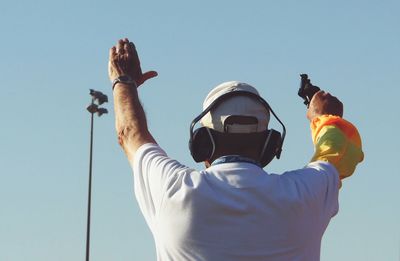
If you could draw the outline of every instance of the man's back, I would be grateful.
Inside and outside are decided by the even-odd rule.
[[[338,186],[339,180],[336,170],[329,163],[321,162],[312,163],[306,168],[285,173],[281,175],[268,174],[255,164],[240,162],[218,164],[200,172],[188,168],[171,159],[156,145],[145,144],[136,152],[134,165],[135,189],[136,197],[154,236],[159,260],[286,260],[319,260],[321,238],[332,216],[336,214],[338,207]]]
[[[138,97],[137,87],[158,74],[154,71],[142,72],[136,48],[128,39],[121,39],[118,44],[110,49],[109,77],[112,82],[118,139],[134,169],[135,191],[142,212],[154,236],[159,260],[233,261],[238,260],[301,260],[314,261],[319,260],[321,238],[331,217],[336,214],[338,207],[338,189],[341,185],[341,180],[352,175],[358,163],[363,160],[361,138],[355,126],[343,119],[343,105],[337,98],[326,92],[320,91],[314,94],[308,106],[307,115],[310,124],[315,152],[310,163],[303,169],[270,176],[257,166],[265,166],[274,158],[280,158],[286,131],[284,124],[254,87],[248,84],[235,81],[222,83],[209,92],[203,104],[203,110],[190,124],[189,148],[195,162],[204,162],[207,167],[206,171],[200,172],[190,169],[171,159],[158,147],[148,128],[145,114]],[[282,128],[282,133],[268,127],[271,113]],[[195,130],[195,126],[198,122],[203,126]],[[229,161],[222,158],[231,157]]]

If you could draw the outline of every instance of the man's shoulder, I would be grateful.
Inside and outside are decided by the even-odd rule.
[[[200,173],[194,169],[189,167],[170,157],[168,155],[158,144],[154,143],[147,143],[140,146],[136,152],[134,160],[131,164],[135,173],[142,176],[153,176],[154,179],[164,179],[169,177],[173,178],[178,175],[188,174],[195,175]]]
[[[316,175],[329,175],[335,177],[335,175],[338,179],[338,173],[336,169],[331,163],[324,161],[315,161],[309,163],[305,166],[302,168],[284,172],[281,176],[285,177],[298,178],[311,178]]]
[[[340,181],[339,176],[337,171],[333,165],[327,162],[321,161],[316,161],[308,164],[303,168],[283,173],[280,180],[282,186],[289,190],[289,187],[301,196],[312,195],[316,196],[328,193],[332,193],[337,194],[340,186]]]

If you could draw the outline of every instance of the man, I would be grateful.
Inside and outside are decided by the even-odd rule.
[[[253,86],[238,82],[229,82],[219,85],[209,93],[204,104],[204,112],[199,119],[205,128],[192,134],[190,146],[195,159],[204,161],[207,169],[199,171],[187,167],[172,159],[159,147],[147,128],[146,118],[138,97],[137,87],[158,74],[154,70],[143,74],[135,47],[127,38],[110,49],[109,76],[113,84],[113,89],[118,140],[133,167],[135,192],[140,208],[154,236],[158,260],[234,261],[271,260],[299,260],[308,261],[319,260],[321,238],[330,220],[338,211],[338,192],[342,179],[351,175],[357,164],[363,160],[360,136],[353,125],[341,118],[343,113],[342,103],[330,94],[320,91],[312,99],[306,115],[311,124],[315,153],[310,163],[303,168],[278,175],[266,173],[262,168],[275,156],[279,156],[283,138],[279,132],[268,130],[270,113],[275,115]]]

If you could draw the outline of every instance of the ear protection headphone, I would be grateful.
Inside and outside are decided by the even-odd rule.
[[[215,151],[215,142],[212,134],[215,130],[205,127],[200,127],[194,131],[194,126],[210,111],[224,100],[230,97],[240,95],[251,97],[257,100],[272,114],[281,125],[283,130],[282,134],[274,129],[265,129],[266,138],[261,152],[259,161],[260,165],[264,167],[271,162],[275,156],[279,160],[281,153],[283,144],[286,133],[286,129],[284,125],[264,99],[258,95],[247,91],[235,90],[224,94],[219,97],[214,101],[199,115],[191,122],[190,129],[189,149],[193,158],[197,162],[201,162],[212,158]]]

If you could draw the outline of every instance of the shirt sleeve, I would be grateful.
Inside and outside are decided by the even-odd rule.
[[[319,217],[323,220],[328,220],[338,212],[339,205],[338,200],[338,194],[340,183],[338,172],[332,164],[324,161],[316,161],[310,163],[306,166],[304,168],[293,171],[286,172],[281,176],[284,180],[283,187],[288,195],[292,195],[293,198],[300,199],[301,204],[303,204],[307,210],[307,213],[311,213],[315,218]]]
[[[341,179],[351,176],[354,172],[357,165],[359,163],[363,160],[364,156],[362,149],[361,138],[357,129],[354,125],[340,117],[331,115],[324,115],[314,119],[311,123],[312,137],[315,148],[315,152],[310,162],[319,161],[325,161],[330,163],[335,167],[339,174],[340,179]]]
[[[154,220],[160,208],[163,199],[169,187],[173,185],[179,175],[188,171],[189,168],[172,159],[156,144],[149,143],[141,146],[135,153],[134,162],[131,162],[133,170],[135,195],[141,210],[151,229]]]

